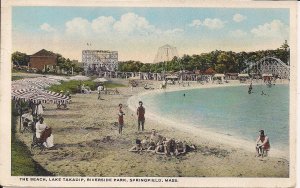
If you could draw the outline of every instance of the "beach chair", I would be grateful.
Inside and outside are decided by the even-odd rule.
[[[39,154],[47,148],[43,145],[44,141],[41,141],[43,140],[37,138],[35,132],[33,134],[33,138],[31,146],[31,150],[30,148],[32,154],[35,155],[35,154]]]
[[[28,132],[31,133],[33,132],[33,129],[34,123],[26,119],[25,120],[22,125],[23,125],[23,129],[22,133]]]
[[[57,109],[67,109],[67,104],[59,103],[57,105]]]

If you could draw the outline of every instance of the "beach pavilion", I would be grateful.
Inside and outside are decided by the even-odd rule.
[[[166,76],[166,78],[165,78],[167,83],[170,83],[174,84],[176,80],[177,81],[178,80],[178,76],[174,75],[168,75],[170,76]]]
[[[245,81],[250,78],[249,75],[250,74],[238,74],[239,79],[241,83],[247,82]]]
[[[223,74],[216,74],[213,76],[213,80],[218,80],[218,83],[223,83],[225,78],[225,75]]]
[[[272,80],[273,76],[272,74],[268,74],[264,73],[266,74],[262,74],[262,78],[264,82]]]

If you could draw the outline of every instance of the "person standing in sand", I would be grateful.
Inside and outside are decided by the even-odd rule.
[[[119,134],[122,134],[122,130],[124,125],[124,121],[123,117],[125,114],[122,109],[122,105],[120,102],[119,107],[118,119],[119,127]]]
[[[98,94],[98,100],[102,100],[101,97],[101,92],[103,88],[102,84],[101,86],[100,84],[97,88]]]
[[[44,108],[42,104],[41,105],[41,101],[40,100],[35,109],[35,112],[34,113],[38,116],[42,116],[44,111]]]
[[[145,108],[143,106],[143,102],[141,101],[139,101],[139,107],[137,108],[138,124],[138,131],[140,131],[140,126],[143,132],[144,130],[144,126],[145,118],[144,114],[145,116]]]

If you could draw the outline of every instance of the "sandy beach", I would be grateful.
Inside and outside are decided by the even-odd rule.
[[[129,87],[118,88],[120,95],[102,95],[103,100],[97,100],[97,93],[72,95],[72,103],[68,105],[69,110],[57,110],[55,104],[45,104],[45,111],[44,115],[46,124],[52,127],[56,149],[52,150],[46,150],[33,155],[33,158],[47,170],[58,176],[100,176],[104,177],[113,176],[121,176],[128,177],[132,176],[149,177],[159,177],[157,176],[170,177],[289,177],[289,160],[271,151],[269,157],[263,158],[255,158],[254,144],[250,146],[244,147],[248,143],[232,144],[233,140],[215,136],[195,128],[193,129],[185,127],[180,129],[170,122],[159,118],[154,114],[146,112],[145,132],[137,132],[137,119],[135,109],[140,96],[152,92],[162,92],[158,89],[151,91],[146,90],[142,87],[137,87],[132,89]],[[150,135],[151,129],[156,129],[158,133],[168,138],[174,138],[187,141],[196,145],[198,149],[194,152],[190,152],[183,156],[167,156],[144,152],[139,154],[127,151],[134,145],[136,137],[141,139],[146,135]],[[122,136],[118,134],[118,128],[115,124],[117,121],[118,105],[121,102],[124,106],[125,118],[124,116],[125,125]],[[31,143],[32,133],[18,133],[17,135],[29,148]],[[213,87],[210,85],[192,85],[188,88],[209,87]],[[178,86],[172,86],[168,91],[178,90]],[[153,82],[153,86],[157,88],[159,83]],[[106,139],[108,135],[111,139]],[[125,82],[120,79],[119,82]],[[179,89],[188,89],[182,87]]]

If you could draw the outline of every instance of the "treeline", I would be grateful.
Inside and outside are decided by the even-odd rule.
[[[61,70],[62,69],[63,69],[69,72],[73,69],[74,72],[83,72],[83,67],[78,64],[73,62],[68,58],[67,59],[65,58],[60,54],[56,53],[57,57],[57,63]]]
[[[68,58],[63,57],[61,54],[56,53],[57,59],[57,65],[58,65],[60,69],[64,69],[64,70],[69,72],[70,71],[71,71],[73,67],[73,71],[75,72],[82,72],[83,70],[83,68],[79,65],[78,64],[73,62]],[[30,56],[25,53],[19,52],[17,51],[13,53],[11,59],[12,59],[12,63],[17,66],[28,66],[29,60],[30,62]]]
[[[290,54],[289,46],[285,40],[285,43],[275,50],[263,50],[252,52],[240,52],[238,53],[230,51],[224,51],[216,50],[209,53],[203,53],[199,55],[185,55],[181,58],[175,57],[170,61],[153,64],[154,63],[143,63],[139,61],[125,61],[119,63],[119,71],[130,72],[152,72],[159,73],[163,71],[174,71],[187,70],[191,71],[198,70],[204,71],[210,68],[214,69],[217,73],[226,73],[230,72],[234,73],[238,73],[245,69],[248,65],[246,64],[252,62],[254,63],[267,56],[275,57],[281,60],[287,64],[289,60]]]

